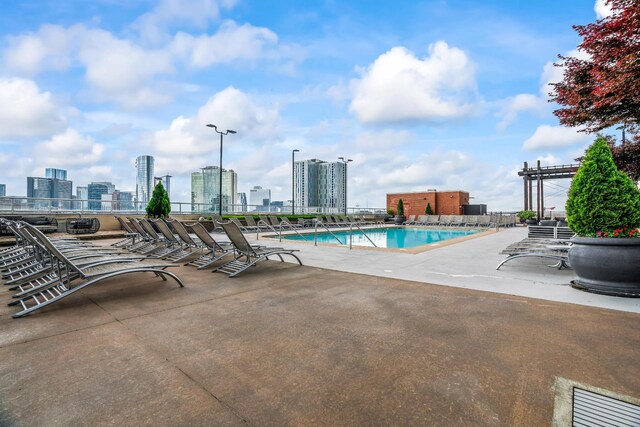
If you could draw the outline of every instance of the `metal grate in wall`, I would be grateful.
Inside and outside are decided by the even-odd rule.
[[[640,406],[625,402],[621,400],[606,396],[576,387],[573,387],[573,426],[593,426],[640,427]]]

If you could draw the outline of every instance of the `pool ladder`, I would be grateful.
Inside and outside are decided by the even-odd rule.
[[[278,235],[280,243],[282,240],[282,232],[286,230],[290,230],[294,232],[304,240],[306,240],[305,236],[300,233],[296,228],[288,225],[284,222],[281,223],[278,230],[270,224],[268,224],[263,221],[259,221],[258,224],[263,224],[273,232]],[[318,227],[322,227],[327,232],[341,245],[343,244],[338,237],[321,221],[316,221],[314,227],[314,246],[317,246],[317,239]],[[356,223],[349,223],[349,249],[352,249],[353,227],[357,228],[369,241],[374,247],[378,247],[361,227]],[[259,229],[256,232],[256,238],[259,238]]]

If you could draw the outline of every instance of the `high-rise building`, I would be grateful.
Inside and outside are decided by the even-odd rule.
[[[79,186],[77,187],[76,188],[76,205],[77,209],[83,210],[87,210],[88,208],[88,187],[84,186]]]
[[[88,200],[88,210],[102,210],[102,196],[108,194],[112,194],[115,190],[115,185],[109,182],[93,182],[87,186]]]
[[[50,168],[46,168],[45,171],[45,177],[47,178],[63,180],[67,180],[67,171],[62,169]]]
[[[143,205],[149,202],[152,194],[155,182],[154,181],[154,156],[144,155],[136,158],[135,164],[136,168],[136,201]]]
[[[160,177],[155,177],[154,180],[154,188],[157,183],[158,182],[162,182],[163,186],[166,191],[169,198],[170,199],[171,198],[170,187],[171,180],[172,176],[168,174],[165,175]]]
[[[309,160],[297,161],[294,166],[294,195],[295,205],[303,210],[312,207],[316,207],[333,211],[343,211],[346,203],[345,190],[346,165],[342,162],[327,162],[316,159]]]
[[[0,197],[5,197],[6,195],[6,184],[0,184]]]
[[[191,175],[191,194],[192,210],[198,212],[217,212],[219,208],[220,180],[220,169],[216,166],[208,166],[201,169],[201,172],[193,172]],[[222,208],[223,212],[230,212],[233,206],[237,204],[237,174],[232,170],[228,170],[222,169]]]
[[[247,197],[246,193],[242,192],[241,192],[237,194],[237,196],[238,204],[234,206],[236,206],[236,212],[247,212]]]
[[[65,209],[70,209],[72,196],[72,181],[70,181],[54,178],[27,177],[27,197],[35,199],[33,203],[34,208],[40,208],[57,207]]]
[[[254,186],[254,188],[250,190],[250,205],[252,206],[252,210],[257,211],[269,211],[270,202],[271,202],[271,189],[264,189],[260,186]]]

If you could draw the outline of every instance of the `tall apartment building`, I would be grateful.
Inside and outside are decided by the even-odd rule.
[[[135,164],[136,168],[136,201],[143,205],[140,207],[145,207],[151,197],[155,183],[154,178],[154,160],[153,156],[143,155],[136,158]]]
[[[108,194],[112,194],[115,190],[115,185],[110,182],[92,182],[87,186],[88,204],[88,210],[102,210],[102,196]]]
[[[163,186],[166,191],[169,198],[170,200],[171,196],[171,192],[170,188],[171,180],[172,176],[168,174],[163,176],[154,178],[154,187],[158,182],[162,182]]]
[[[76,189],[76,208],[82,210],[87,210],[88,208],[88,187],[86,186],[77,186]]]
[[[62,169],[50,168],[46,168],[45,171],[45,177],[47,178],[63,180],[67,180],[67,171]]]
[[[235,211],[238,212],[247,212],[248,203],[247,200],[247,196],[245,192],[239,192],[237,195],[238,205],[237,203]]]
[[[327,162],[317,159],[309,159],[311,160],[296,161],[294,167],[294,195],[295,205],[303,211],[307,208],[312,208],[317,207],[322,210],[335,211],[343,211],[346,203],[347,203],[345,190],[346,166],[343,162]]]
[[[65,209],[71,209],[72,189],[72,181],[65,180],[54,178],[27,177],[27,197],[38,199],[51,199],[49,200],[34,200],[33,203],[34,208],[59,207]]]
[[[192,211],[201,212],[217,212],[219,208],[220,198],[220,169],[216,166],[208,166],[201,169],[201,172],[193,172],[191,175],[191,195]],[[222,208],[223,212],[231,212],[237,203],[237,174],[232,170],[228,170],[222,169]]]
[[[5,197],[6,195],[6,184],[0,184],[0,197]]]
[[[254,186],[254,188],[250,190],[249,204],[252,206],[252,211],[269,211],[269,207],[271,202],[271,189],[264,189],[260,186]]]

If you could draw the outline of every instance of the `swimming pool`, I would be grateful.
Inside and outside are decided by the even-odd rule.
[[[383,228],[359,230],[354,230],[352,244],[359,246],[373,246],[369,240],[362,234],[364,232],[374,242],[377,247],[388,248],[412,248],[470,235],[474,234],[480,231],[475,229],[464,230],[456,229],[430,229],[407,227],[395,227],[391,228]],[[329,243],[338,244],[337,238],[344,245],[349,245],[349,231],[332,231],[333,235],[327,232],[317,233],[317,241],[320,243]],[[296,234],[282,235],[283,239],[314,242],[314,232],[301,235]]]

